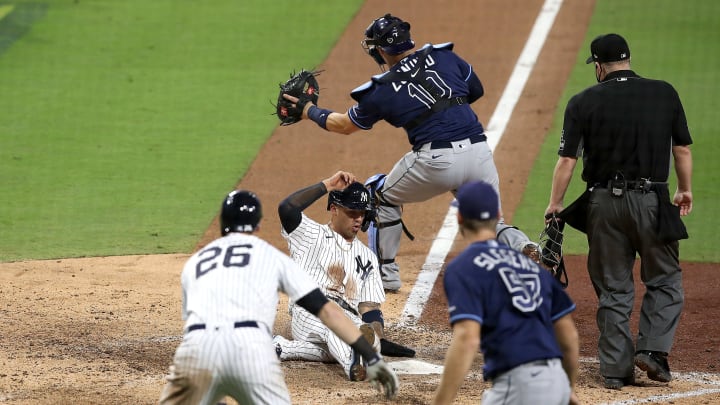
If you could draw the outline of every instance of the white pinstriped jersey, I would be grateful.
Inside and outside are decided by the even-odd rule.
[[[347,242],[342,236],[331,229],[329,225],[322,225],[308,217],[303,212],[301,222],[298,227],[289,234],[282,228],[282,236],[287,240],[291,257],[315,280],[324,294],[343,298],[357,311],[359,302],[368,302],[383,303],[385,299],[385,293],[380,276],[377,255],[356,237],[352,242]]]
[[[181,277],[183,296],[182,316],[186,321],[186,326],[202,323],[211,325],[220,324],[231,324],[238,321],[254,320],[271,331],[274,323],[279,299],[278,290],[286,293],[292,303],[317,287],[316,283],[291,259],[281,251],[256,236],[238,233],[231,233],[226,236],[213,241],[191,257],[185,265]]]

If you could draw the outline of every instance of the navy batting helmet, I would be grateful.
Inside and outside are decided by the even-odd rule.
[[[224,236],[231,232],[251,232],[255,230],[262,217],[262,209],[261,204],[258,198],[253,192],[242,190],[237,190],[228,194],[224,200],[221,208],[220,221],[221,234]]]
[[[361,226],[361,231],[366,232],[371,222],[375,220],[376,214],[373,198],[369,190],[361,183],[357,182],[353,182],[346,188],[342,190],[334,190],[329,193],[327,209],[329,211],[332,204],[344,207],[352,210],[365,211],[363,222]]]
[[[416,43],[411,39],[410,30],[410,24],[388,13],[381,17],[374,20],[367,28],[365,32],[366,39],[362,41],[363,48],[373,57],[378,64],[385,64],[385,62],[377,51],[377,47],[381,49],[386,53],[393,55],[400,54],[414,47]]]
[[[353,210],[363,210],[367,211],[373,209],[373,204],[370,192],[362,183],[356,182],[352,182],[349,186],[342,190],[334,190],[329,193],[327,208],[329,210],[332,204],[338,205]]]

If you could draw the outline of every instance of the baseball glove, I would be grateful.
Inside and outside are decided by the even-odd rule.
[[[319,75],[320,71],[306,71],[304,69],[297,73],[293,73],[287,81],[279,84],[280,90],[278,96],[276,108],[276,114],[280,120],[282,125],[290,125],[300,121],[302,118],[302,113],[307,102],[311,102],[317,104],[319,97],[319,84],[315,77]],[[282,94],[287,94],[298,98],[298,102],[294,103],[284,98]]]
[[[564,288],[568,286],[568,278],[566,273],[562,251],[564,222],[554,214],[547,214],[546,221],[545,229],[540,233],[541,263],[552,272],[555,278],[561,283]]]

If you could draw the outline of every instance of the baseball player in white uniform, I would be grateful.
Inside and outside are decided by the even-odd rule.
[[[369,191],[348,172],[339,171],[329,178],[295,192],[282,201],[279,207],[283,237],[287,240],[291,256],[318,284],[322,292],[327,298],[336,302],[344,309],[346,314],[365,334],[368,340],[374,340],[376,350],[392,347],[406,349],[405,355],[414,356],[414,351],[383,339],[384,320],[379,306],[386,300],[376,254],[357,238],[357,232],[367,226],[374,209]],[[274,337],[281,360],[338,361],[351,381],[364,380],[363,366],[357,353],[307,311],[298,305],[290,305],[293,341],[280,336]],[[328,192],[329,196],[327,208],[331,215],[329,223],[321,224],[307,217],[302,211]]]
[[[327,299],[314,282],[292,259],[253,234],[257,231],[262,212],[260,201],[253,193],[246,191],[233,191],[223,201],[220,220],[222,237],[212,242],[193,255],[184,266],[181,277],[182,289],[182,316],[185,321],[185,336],[177,349],[159,403],[164,404],[214,404],[227,395],[242,404],[290,404],[290,398],[276,354],[271,335],[279,299],[278,290],[286,293],[292,302],[315,316],[367,362],[367,379],[382,390],[389,399],[397,395],[398,377],[363,337],[360,331],[339,306]]]

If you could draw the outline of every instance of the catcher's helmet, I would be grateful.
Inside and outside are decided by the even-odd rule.
[[[228,194],[224,200],[221,208],[220,221],[221,234],[224,236],[231,232],[251,232],[255,230],[262,217],[262,209],[261,204],[258,198],[253,192],[242,190],[237,190]]]
[[[373,58],[380,65],[385,64],[385,62],[377,50],[378,47],[385,52],[392,55],[400,54],[414,47],[416,43],[411,39],[410,30],[410,24],[388,13],[381,17],[374,20],[367,28],[365,32],[366,39],[362,40],[362,46]]]

